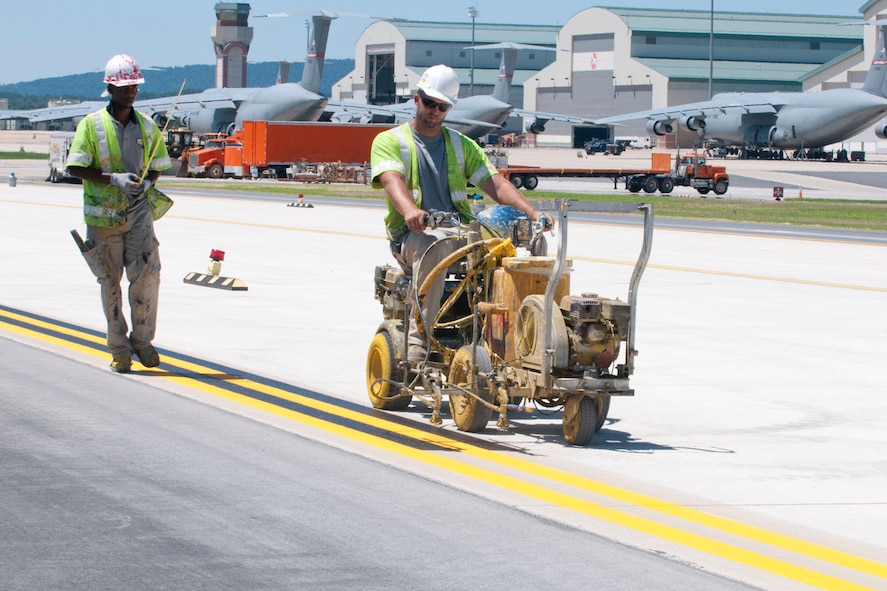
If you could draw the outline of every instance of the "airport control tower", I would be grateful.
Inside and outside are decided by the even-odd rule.
[[[247,86],[247,57],[251,41],[253,37],[253,29],[248,24],[250,5],[246,3],[231,3],[219,2],[214,7],[217,20],[216,24],[212,29],[212,39],[216,56],[216,73],[215,88],[242,88]]]

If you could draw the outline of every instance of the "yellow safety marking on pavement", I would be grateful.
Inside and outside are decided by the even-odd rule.
[[[879,287],[837,283],[781,277],[777,277],[733,272],[654,264],[648,264],[646,268],[710,275],[759,280],[775,282],[796,284],[845,289],[887,293],[887,287]],[[570,256],[571,259],[588,262],[628,266],[634,266],[636,262],[577,256]]]
[[[166,380],[330,433],[425,463],[559,507],[584,514],[765,571],[827,590],[863,590],[867,587],[708,537],[640,517],[502,474],[367,433],[224,389],[190,376],[175,375],[159,370],[147,370]],[[447,436],[402,425],[394,425],[383,418],[351,410],[244,378],[233,376],[225,382],[353,421],[465,454],[488,462],[616,500],[629,505],[658,512],[738,537],[755,541],[887,580],[887,565],[785,535],[779,534],[590,479],[451,439]],[[53,336],[2,322],[3,315],[102,345],[104,339],[28,317],[0,310],[0,324],[17,333],[99,357],[107,357],[106,353]],[[163,363],[202,375],[210,374],[217,378],[218,370],[167,356]]]

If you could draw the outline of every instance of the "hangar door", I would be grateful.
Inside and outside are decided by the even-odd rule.
[[[394,71],[394,45],[367,47],[367,103],[377,105],[393,104],[397,102]]]

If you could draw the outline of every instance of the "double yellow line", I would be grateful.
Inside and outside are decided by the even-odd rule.
[[[270,382],[239,376],[236,371],[225,369],[225,380],[219,380],[219,369],[165,352],[163,370],[144,370],[174,383],[343,438],[348,441],[405,458],[514,493],[552,507],[607,522],[816,588],[830,591],[887,589],[887,564],[708,513],[485,448],[439,430],[412,427],[369,408],[359,409]],[[106,359],[103,336],[0,306],[0,329]],[[617,504],[666,517],[660,521],[611,507]],[[775,548],[790,558],[775,558],[745,545]],[[608,500],[606,505],[589,501],[580,495],[589,493]],[[825,572],[836,567],[850,571],[838,576]],[[666,523],[676,519],[686,523],[686,529]],[[689,529],[711,530],[709,535],[694,533]],[[864,584],[849,579],[872,581]],[[523,479],[508,474],[527,475]],[[183,372],[169,371],[171,366]],[[804,566],[816,562],[823,565]]]

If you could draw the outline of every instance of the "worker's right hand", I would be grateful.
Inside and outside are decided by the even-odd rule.
[[[408,230],[415,232],[420,232],[424,231],[427,225],[425,218],[427,211],[418,208],[416,208],[405,215],[405,220]]]
[[[134,197],[139,195],[142,188],[138,176],[133,173],[111,173],[111,184],[116,186],[129,195]]]

